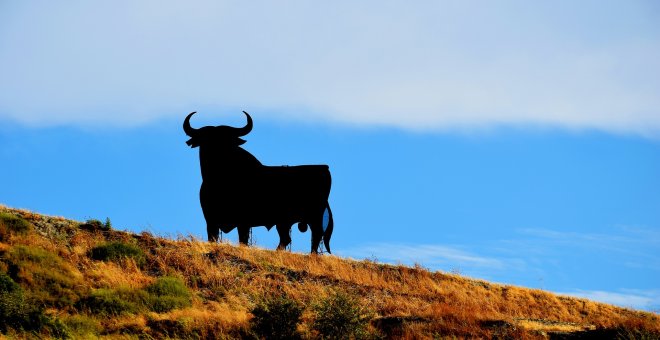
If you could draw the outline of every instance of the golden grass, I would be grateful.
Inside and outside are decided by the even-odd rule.
[[[595,326],[591,325],[582,325],[574,323],[562,322],[549,322],[541,320],[522,319],[515,321],[515,325],[530,330],[541,332],[561,332],[565,333],[570,332],[574,332],[588,330],[592,330],[596,328]]]
[[[35,225],[35,231],[27,235],[11,237],[9,243],[0,243],[0,271],[7,271],[6,258],[17,247],[36,247],[58,255],[81,286],[79,291],[84,292],[99,288],[143,288],[155,281],[159,275],[180,276],[194,293],[193,306],[160,314],[149,312],[125,316],[87,316],[100,325],[99,335],[117,337],[127,334],[170,337],[231,338],[248,334],[252,308],[266,297],[284,294],[306,307],[299,328],[305,337],[315,337],[309,326],[314,316],[309,307],[329,295],[332,290],[341,290],[358,297],[362,306],[373,312],[372,330],[380,335],[414,339],[432,338],[436,336],[455,336],[461,338],[511,337],[516,338],[545,338],[550,332],[573,332],[592,329],[625,327],[660,333],[660,318],[655,314],[631,310],[578,298],[560,296],[540,290],[496,284],[440,272],[431,272],[422,268],[381,264],[370,261],[359,261],[326,255],[319,256],[203,242],[188,237],[175,240],[156,237],[148,233],[134,234],[116,231],[103,232],[81,230],[76,222],[0,206],[0,211],[23,217]],[[130,259],[117,262],[94,261],[88,257],[90,249],[106,241],[134,242],[147,253],[146,265],[140,268]],[[66,310],[67,318],[75,318],[75,308]]]
[[[133,260],[128,259],[119,263],[95,261],[86,268],[86,275],[91,287],[96,288],[116,288],[120,287],[141,288],[146,286],[154,282],[155,278],[146,274],[138,268]]]

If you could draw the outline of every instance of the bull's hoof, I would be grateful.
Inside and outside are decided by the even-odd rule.
[[[280,251],[281,250],[286,250],[287,246],[288,248],[289,243],[285,244],[280,243],[277,247],[276,250]]]

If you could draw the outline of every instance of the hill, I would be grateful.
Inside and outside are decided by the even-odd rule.
[[[93,220],[81,222],[0,206],[0,332],[8,337],[112,338],[257,338],[266,334],[271,338],[311,338],[348,336],[355,338],[518,338],[536,339],[557,338],[660,338],[660,319],[658,315],[532,289],[496,284],[416,267],[398,266],[326,256],[318,256],[235,246],[228,244],[211,244],[190,238],[171,240],[144,232],[137,234],[112,229],[110,223]]]

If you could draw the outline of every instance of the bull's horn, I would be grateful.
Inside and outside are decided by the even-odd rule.
[[[190,123],[189,121],[192,115],[196,113],[196,110],[195,112],[191,112],[185,119],[183,125],[184,132],[185,132],[187,136],[193,137],[197,134],[198,130],[191,127]]]
[[[251,116],[245,111],[243,111],[247,118],[247,123],[244,127],[240,128],[236,128],[236,132],[238,137],[244,136],[248,134],[252,129],[253,128],[253,124]]]

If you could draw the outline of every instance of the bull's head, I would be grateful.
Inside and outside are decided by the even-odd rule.
[[[238,146],[244,144],[245,140],[239,138],[246,135],[252,130],[253,124],[251,117],[247,112],[243,111],[247,118],[247,123],[243,128],[238,128],[227,126],[207,126],[196,129],[191,127],[190,122],[191,116],[197,112],[191,112],[185,119],[183,125],[184,132],[191,138],[185,143],[194,148],[205,144],[209,144],[229,146]]]

